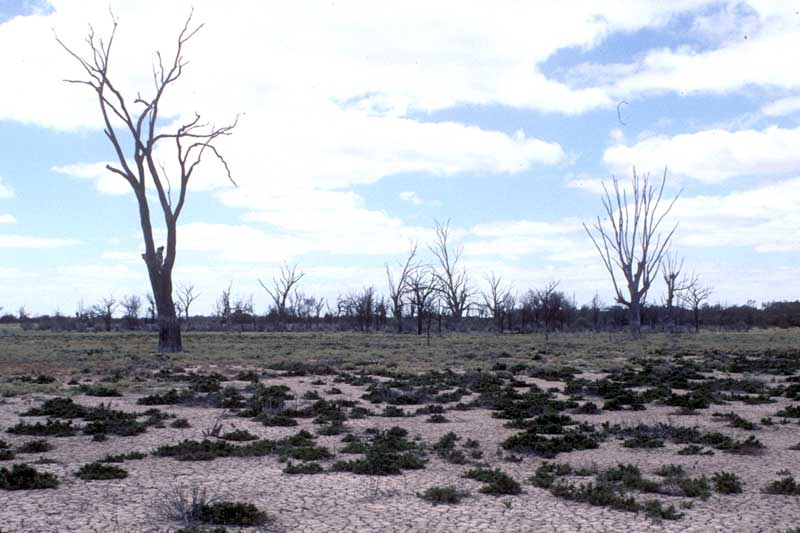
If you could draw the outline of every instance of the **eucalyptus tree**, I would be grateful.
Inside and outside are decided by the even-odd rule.
[[[118,21],[112,16],[113,28],[107,40],[97,36],[91,26],[86,41],[89,49],[81,55],[56,37],[59,44],[79,63],[87,76],[82,79],[69,79],[64,81],[89,87],[96,95],[106,137],[113,148],[116,162],[106,166],[107,170],[125,180],[134,192],[144,244],[143,260],[146,264],[159,327],[158,352],[178,352],[182,350],[181,329],[174,302],[172,276],[177,250],[177,224],[186,202],[189,182],[205,156],[213,156],[221,163],[227,178],[234,184],[227,162],[217,147],[219,140],[231,134],[238,120],[221,128],[204,122],[197,113],[173,129],[164,129],[159,120],[176,112],[162,109],[164,97],[178,81],[188,63],[184,56],[184,48],[204,25],[193,24],[191,12],[178,35],[174,54],[168,58],[156,51],[152,74],[153,86],[148,97],[139,92],[132,96],[123,94],[118,85],[109,75]],[[151,201],[161,212],[166,232],[165,244],[157,246],[151,213]],[[177,174],[172,182],[167,175],[163,160],[157,158],[163,147],[169,149]],[[115,64],[115,72],[123,72],[127,66]]]
[[[584,223],[584,228],[595,246],[612,281],[616,302],[627,308],[632,338],[639,339],[641,332],[641,309],[653,281],[659,270],[672,238],[677,228],[677,223],[663,235],[660,230],[663,221],[674,205],[680,193],[675,195],[663,209],[661,205],[667,176],[666,168],[659,183],[652,183],[649,174],[638,175],[634,167],[630,193],[622,188],[618,179],[613,178],[613,195],[603,183],[604,195],[602,201],[605,213],[604,218],[598,216],[591,229]]]

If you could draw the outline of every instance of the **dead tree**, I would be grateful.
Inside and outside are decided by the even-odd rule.
[[[458,322],[468,309],[474,290],[470,284],[466,269],[459,265],[462,249],[451,250],[449,241],[449,221],[445,224],[435,221],[435,241],[428,246],[436,258],[438,264],[432,273],[436,279],[435,283],[445,306],[454,322]]]
[[[397,332],[402,334],[403,322],[403,309],[406,295],[409,290],[409,275],[420,266],[414,262],[417,249],[416,242],[412,247],[411,251],[396,280],[394,278],[388,264],[385,265],[388,280],[389,290],[389,295],[392,307],[392,313],[397,323]]]
[[[187,322],[190,316],[190,307],[193,302],[199,298],[200,294],[195,292],[195,287],[193,283],[192,285],[179,285],[177,293],[177,305],[180,316],[181,312]]]
[[[163,130],[160,119],[170,114],[160,108],[164,94],[179,80],[187,63],[183,55],[184,47],[204,25],[193,25],[191,12],[177,38],[177,47],[171,59],[166,59],[157,51],[152,74],[154,85],[152,97],[144,97],[139,93],[132,99],[125,97],[108,76],[112,49],[118,23],[112,14],[113,29],[107,41],[97,37],[91,27],[87,38],[88,52],[83,56],[74,51],[57,38],[58,43],[78,62],[88,75],[87,79],[71,79],[66,82],[88,86],[96,93],[104,126],[104,132],[115,152],[117,164],[109,164],[106,168],[129,183],[136,197],[145,251],[142,255],[147,268],[156,308],[159,327],[158,352],[178,352],[182,350],[180,327],[173,299],[172,274],[176,259],[177,237],[177,223],[185,204],[189,181],[205,155],[213,155],[221,164],[229,180],[234,183],[227,162],[216,147],[217,140],[231,134],[236,123],[218,128],[203,122],[198,114],[172,131]],[[150,196],[156,196],[166,231],[166,244],[157,247],[152,226]],[[170,181],[162,161],[156,159],[160,146],[171,143],[177,176],[174,182]],[[147,194],[148,183],[155,187],[155,195]]]
[[[553,281],[546,284],[542,289],[536,289],[533,294],[534,316],[543,323],[545,331],[545,338],[549,340],[549,333],[555,329],[556,322],[561,322],[562,326],[566,319],[566,314],[568,303],[563,293],[556,290],[561,281]]]
[[[604,306],[598,294],[595,294],[592,299],[590,308],[591,312],[593,328],[595,332],[599,331],[600,314]]]
[[[303,272],[297,272],[297,264],[291,268],[285,265],[281,267],[280,278],[273,278],[273,288],[271,289],[259,279],[259,283],[270,296],[273,300],[278,317],[281,323],[285,320],[287,303],[289,297],[293,289],[305,275]]]
[[[114,313],[118,307],[118,303],[114,297],[110,295],[110,297],[102,299],[101,302],[93,306],[93,313],[97,316],[102,319],[104,323],[105,331],[110,332]]]
[[[147,313],[147,317],[151,322],[156,320],[156,306],[155,301],[152,294],[147,293],[146,297],[148,305],[146,312]]]
[[[433,302],[439,290],[437,286],[437,279],[430,269],[422,268],[414,270],[409,276],[408,284],[409,288],[408,296],[409,302],[416,313],[417,323],[417,334],[422,336],[425,318],[428,317],[428,330],[430,327],[430,322],[433,311]]]
[[[508,306],[511,295],[511,286],[503,286],[502,278],[492,273],[489,275],[484,276],[488,284],[488,292],[481,292],[484,302],[484,307],[492,318],[495,320],[499,333],[503,332],[506,314],[509,312]]]
[[[229,326],[231,321],[233,310],[231,298],[232,282],[230,282],[227,288],[223,290],[214,305],[214,314],[225,327]]]
[[[689,286],[680,296],[680,300],[684,306],[689,307],[693,313],[693,317],[695,332],[699,332],[699,318],[700,310],[704,302],[709,298],[713,291],[710,287],[703,287],[699,282],[699,276],[693,276]]]
[[[675,196],[664,210],[659,209],[663,194],[667,173],[665,169],[660,185],[653,186],[647,174],[640,176],[633,169],[632,192],[629,199],[628,191],[621,191],[619,181],[613,177],[613,196],[603,183],[605,194],[603,201],[605,220],[597,217],[592,229],[583,224],[584,228],[591,239],[611,277],[615,292],[615,298],[618,303],[628,308],[630,331],[634,340],[641,337],[641,307],[654,278],[660,268],[662,260],[677,226],[677,222],[664,237],[659,230],[660,225],[675,203],[680,193]],[[616,279],[621,275],[624,286]]]
[[[666,323],[673,325],[678,326],[678,315],[675,311],[674,307],[676,302],[683,292],[690,288],[691,282],[687,277],[680,277],[684,262],[683,258],[678,259],[677,255],[668,253],[664,257],[661,270],[666,289],[666,296],[664,300],[666,311]]]
[[[138,323],[139,315],[142,303],[140,297],[136,295],[131,295],[122,299],[121,304],[124,310],[124,315],[130,329],[132,329],[136,327]]]

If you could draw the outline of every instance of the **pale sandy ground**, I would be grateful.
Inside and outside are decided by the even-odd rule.
[[[153,457],[123,464],[130,474],[126,480],[84,482],[73,475],[80,466],[111,453],[152,450],[155,446],[188,438],[202,438],[201,431],[212,426],[222,410],[165,406],[158,408],[191,420],[192,429],[151,429],[137,437],[111,437],[104,443],[91,442],[91,437],[48,438],[57,448],[46,455],[61,464],[35,466],[58,476],[62,484],[55,490],[0,492],[0,528],[4,533],[99,532],[173,532],[179,525],[156,521],[153,504],[176,487],[204,486],[212,494],[234,500],[250,501],[277,518],[272,530],[298,532],[658,532],[783,532],[800,525],[800,497],[763,495],[761,488],[785,468],[798,476],[800,452],[786,449],[800,441],[798,424],[778,425],[751,432],[727,428],[724,421],[710,419],[711,411],[733,411],[756,423],[788,402],[758,406],[713,406],[698,416],[673,416],[674,408],[648,406],[647,411],[604,413],[598,416],[574,416],[598,424],[605,420],[628,423],[665,421],[714,429],[742,438],[754,433],[768,448],[761,456],[740,456],[718,452],[713,456],[679,456],[675,444],[656,450],[628,450],[612,439],[596,450],[562,454],[555,461],[581,465],[612,466],[620,462],[637,464],[649,476],[660,464],[683,464],[693,477],[721,470],[736,472],[746,484],[743,495],[713,495],[706,501],[695,499],[682,520],[655,522],[644,516],[564,501],[525,482],[523,495],[496,497],[478,493],[481,484],[461,477],[470,467],[447,464],[432,454],[426,469],[406,472],[401,476],[371,477],[342,473],[290,476],[282,474],[283,464],[273,457],[252,459],[230,458],[206,462],[185,462]],[[412,418],[371,417],[347,422],[356,432],[368,427],[400,425],[431,443],[449,431],[480,441],[485,460],[523,483],[543,460],[529,457],[519,464],[504,462],[498,454],[500,442],[514,432],[485,410],[446,412],[450,424],[425,424],[426,415]],[[469,499],[455,506],[433,506],[414,495],[432,485],[455,485],[473,492]],[[225,429],[244,428],[262,437],[275,438],[316,427],[307,419],[294,428],[267,428],[246,418],[224,418]],[[18,413],[40,403],[44,396],[10,398],[0,405],[0,429],[17,423]],[[333,384],[329,377],[325,386],[309,386],[313,378],[285,378],[266,381],[288,384],[298,396],[310,388],[322,392]],[[137,395],[111,401],[116,409],[143,410],[135,402]],[[318,442],[335,452],[342,447],[341,436],[319,437]],[[329,397],[358,399],[364,390],[336,383],[346,394]],[[32,438],[2,433],[0,437],[14,446]],[[77,396],[78,403],[97,404],[108,399]],[[0,463],[2,467],[39,457],[18,455],[17,460]],[[686,499],[659,497],[676,505]],[[555,385],[537,380],[540,385]]]

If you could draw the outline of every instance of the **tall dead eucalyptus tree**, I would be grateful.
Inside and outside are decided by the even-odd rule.
[[[129,183],[137,201],[145,251],[142,255],[147,268],[159,324],[158,352],[178,352],[182,350],[181,330],[173,299],[172,274],[176,258],[177,223],[185,204],[189,181],[205,154],[211,154],[220,161],[229,180],[234,183],[227,162],[214,144],[221,138],[230,135],[237,122],[219,128],[203,122],[198,113],[172,131],[163,130],[158,121],[165,114],[160,107],[165,92],[178,81],[187,63],[183,56],[184,46],[204,25],[193,25],[191,12],[177,38],[177,47],[173,57],[166,61],[158,51],[153,68],[153,95],[147,99],[138,92],[134,98],[126,98],[109,77],[111,54],[118,23],[112,14],[113,28],[107,42],[96,36],[91,26],[87,37],[88,53],[81,56],[57,38],[58,42],[84,69],[89,78],[64,80],[90,87],[96,94],[104,125],[104,133],[113,147],[118,164],[109,164],[106,168]],[[156,246],[147,191],[150,184],[154,187],[166,230],[166,245]],[[177,172],[177,198],[172,198],[173,187],[160,160],[155,155],[162,142],[172,143]]]
[[[662,277],[664,281],[666,290],[666,296],[664,300],[666,311],[666,322],[676,326],[678,322],[678,315],[675,311],[675,307],[676,299],[680,299],[681,294],[690,288],[692,284],[690,279],[685,276],[681,277],[684,260],[683,258],[678,259],[677,254],[666,254],[662,263]]]
[[[422,335],[423,331],[424,321],[427,319],[429,329],[434,306],[433,305],[437,297],[437,280],[429,268],[419,268],[410,273],[408,280],[409,294],[409,301],[416,312],[417,322],[417,334]]]
[[[388,264],[385,265],[389,288],[389,295],[392,307],[392,313],[397,323],[397,332],[402,334],[403,328],[403,312],[406,295],[410,290],[409,283],[409,277],[419,266],[415,261],[417,246],[415,242],[405,262],[396,279],[393,275]]]
[[[461,248],[452,249],[449,240],[449,221],[443,224],[437,221],[434,228],[435,234],[434,242],[429,245],[430,250],[436,258],[437,264],[433,273],[436,280],[436,285],[446,308],[454,322],[458,322],[469,308],[470,300],[474,292],[465,268],[459,264],[462,252]]]
[[[689,287],[680,295],[680,300],[683,305],[690,308],[692,312],[695,332],[699,332],[700,314],[700,310],[704,302],[710,297],[713,292],[712,288],[702,286],[699,281],[699,276],[693,274]]]
[[[480,293],[484,301],[484,307],[496,322],[499,333],[503,333],[505,318],[508,313],[513,310],[511,291],[512,289],[510,285],[505,286],[501,277],[492,272],[488,275],[484,276],[488,286],[488,290]]]
[[[613,196],[603,183],[605,195],[603,199],[605,218],[597,217],[591,230],[584,222],[584,228],[594,244],[612,280],[616,301],[628,308],[630,329],[633,338],[639,339],[641,331],[641,309],[655,276],[658,272],[672,237],[677,227],[677,223],[663,236],[659,229],[662,222],[674,205],[680,193],[675,196],[664,209],[660,209],[667,173],[665,168],[660,184],[651,183],[649,174],[638,175],[634,167],[630,195],[627,190],[621,190],[619,181],[613,177]]]
[[[290,268],[286,265],[281,267],[279,278],[273,278],[273,289],[269,288],[262,280],[258,280],[260,284],[273,300],[279,321],[283,322],[286,317],[287,305],[287,301],[292,291],[305,275],[302,271],[298,273],[296,264]]]

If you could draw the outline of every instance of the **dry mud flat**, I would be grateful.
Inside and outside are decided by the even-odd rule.
[[[703,366],[686,380],[688,363],[664,363],[655,370],[635,366],[633,371],[609,376],[527,368],[505,369],[474,375],[438,373],[421,380],[350,373],[316,375],[313,369],[263,373],[236,380],[236,372],[227,372],[225,378],[200,372],[162,372],[154,392],[178,391],[179,397],[160,396],[141,405],[142,393],[106,398],[83,394],[73,385],[64,392],[77,406],[135,413],[155,408],[171,417],[137,417],[144,430],[125,437],[112,427],[90,429],[91,417],[59,418],[59,412],[26,417],[56,396],[24,395],[5,399],[0,406],[0,437],[15,457],[0,462],[6,470],[23,463],[57,476],[57,488],[33,490],[0,490],[0,531],[5,532],[173,532],[187,526],[165,519],[162,505],[174,492],[201,489],[223,500],[251,503],[271,516],[271,521],[257,528],[226,526],[228,531],[352,532],[361,531],[476,532],[692,531],[787,532],[800,525],[800,496],[764,492],[770,482],[798,474],[798,418],[794,416],[794,370],[762,373],[724,373]],[[372,446],[393,426],[408,430],[398,454],[410,454],[422,463],[391,475],[372,475],[351,465],[367,456],[347,450],[354,444]],[[75,476],[81,467],[108,456],[142,451],[147,457],[114,464],[129,473],[124,479],[85,480]],[[621,499],[632,498],[639,507],[619,511],[612,505],[594,505],[574,495],[582,484],[601,485],[604,481],[617,489]],[[463,476],[475,468],[499,469],[521,484],[521,493],[493,495],[481,492],[488,484]],[[180,457],[176,449],[153,453],[161,447],[176,445],[187,439],[228,445],[216,457]],[[76,430],[73,436],[37,436],[17,425],[49,420],[71,422]],[[418,495],[433,486],[449,486],[470,493],[458,503],[433,505]],[[529,481],[545,462],[572,465],[572,472],[556,476],[551,485]],[[636,466],[645,484],[627,486],[607,474],[621,464]],[[711,477],[719,471],[737,475],[743,492],[728,494],[717,489]],[[328,451],[309,458],[284,444],[304,429],[313,435],[301,445]],[[295,466],[310,458],[322,467],[323,473],[286,475],[287,457]],[[654,499],[680,516],[659,517],[645,511],[645,502]],[[54,449],[40,453],[19,452],[23,443],[44,438]],[[681,480],[706,477],[706,494],[693,494]],[[224,441],[217,436],[244,429],[258,441]],[[655,475],[665,465],[681,465],[684,470],[676,479]],[[552,449],[553,441],[575,436],[573,450]],[[449,431],[458,437],[449,447],[436,446]],[[277,416],[295,420],[296,426],[275,426]],[[588,401],[600,407],[595,414],[581,414]],[[678,454],[694,443],[701,455]],[[432,414],[441,410],[446,422],[431,422]],[[190,427],[172,427],[179,418],[188,420]],[[393,409],[402,409],[407,416],[385,416]],[[202,523],[196,531],[212,531],[215,526]],[[530,439],[513,442],[508,439],[523,434]],[[679,428],[696,428],[688,438]],[[93,440],[96,433],[107,434],[107,440]],[[350,467],[335,466],[341,461],[351,461]]]

